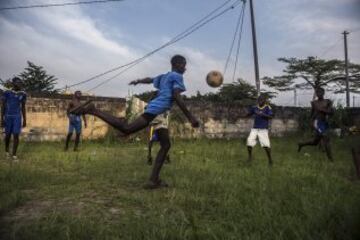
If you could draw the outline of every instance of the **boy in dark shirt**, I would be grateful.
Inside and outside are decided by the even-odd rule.
[[[262,95],[258,99],[258,105],[251,107],[248,116],[254,115],[254,124],[249,135],[247,139],[248,155],[249,162],[253,161],[252,160],[252,150],[254,146],[255,146],[257,142],[258,137],[260,144],[264,149],[266,153],[268,158],[269,163],[270,167],[273,163],[271,154],[270,141],[268,133],[269,121],[272,118],[273,114],[270,106],[266,104],[266,97]]]

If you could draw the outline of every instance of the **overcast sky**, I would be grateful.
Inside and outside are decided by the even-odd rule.
[[[195,22],[226,0],[126,0],[122,2],[76,6],[0,11],[0,78],[5,79],[10,78],[22,71],[28,60],[45,67],[48,72],[58,78],[59,88],[88,78],[141,56],[162,44]],[[280,57],[304,57],[312,55],[324,58],[336,58],[343,59],[343,45],[341,32],[345,30],[351,31],[349,38],[349,57],[352,62],[360,63],[360,0],[254,0],[259,51],[260,77],[281,74],[283,65],[276,60]],[[237,7],[180,42],[160,52],[141,64],[95,91],[97,95],[123,97],[129,93],[151,90],[151,86],[130,88],[126,85],[130,80],[148,76],[152,77],[169,70],[169,60],[172,55],[178,53],[186,56],[189,64],[185,77],[189,96],[197,91],[203,92],[214,91],[205,84],[206,72],[215,69],[223,70],[240,8]],[[241,44],[238,76],[253,84],[254,81],[249,9],[247,5],[245,18],[243,38]],[[23,5],[38,3],[62,3],[76,0],[0,0],[0,7]],[[292,104],[292,93],[280,94],[276,102],[280,104]],[[80,90],[87,91],[106,77],[79,87]],[[300,103],[304,105],[308,100],[309,95],[301,95]],[[225,77],[225,82],[231,82],[231,73]],[[329,96],[336,101],[342,96]]]

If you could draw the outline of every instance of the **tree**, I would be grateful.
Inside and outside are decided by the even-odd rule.
[[[225,84],[221,87],[217,93],[208,93],[202,96],[198,91],[197,95],[191,97],[190,99],[195,100],[200,100],[216,102],[220,102],[227,103],[234,102],[241,103],[245,105],[252,104],[256,101],[257,97],[257,91],[255,87],[244,80],[238,78],[238,81],[230,84]],[[262,94],[266,95],[270,99],[276,95],[272,92],[263,91]]]
[[[18,75],[18,76],[22,81],[22,83],[24,91],[29,92],[33,92],[37,93],[42,92],[50,93],[57,92],[57,90],[55,90],[55,86],[57,82],[57,79],[53,75],[49,75],[44,69],[42,66],[38,66],[33,63],[29,61],[27,63],[28,65],[24,70],[23,72]],[[4,81],[0,79],[0,84],[8,89],[11,85],[11,79],[9,79]]]
[[[322,87],[335,93],[341,93],[345,92],[345,87],[344,62],[336,59],[330,60],[319,59],[314,57],[309,57],[305,59],[291,58],[279,58],[278,60],[286,64],[283,75],[271,77],[263,77],[263,83],[270,87],[274,88],[279,91],[287,91],[295,89],[293,88],[304,89],[315,89],[319,87]],[[360,65],[351,63],[349,63],[349,89],[353,92],[360,92]]]
[[[148,91],[138,94],[135,95],[136,97],[145,102],[148,102],[156,96],[157,92],[158,91]]]

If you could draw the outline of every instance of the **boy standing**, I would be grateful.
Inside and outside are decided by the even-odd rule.
[[[94,115],[125,134],[131,134],[146,128],[157,116],[170,110],[173,104],[174,100],[195,129],[200,126],[197,119],[190,113],[181,97],[181,93],[186,90],[183,80],[183,75],[186,70],[186,59],[180,55],[175,55],[171,60],[171,64],[172,70],[169,72],[158,76],[154,78],[146,78],[137,80],[130,82],[130,85],[145,84],[153,84],[156,89],[158,89],[158,94],[154,99],[150,101],[144,113],[139,117],[130,123],[127,123],[117,117],[105,112],[99,110],[92,104],[88,104],[88,106],[83,106],[69,113]],[[157,155],[152,173],[148,182],[143,188],[151,189],[168,186],[167,184],[160,180],[159,176],[161,168],[171,146],[169,141],[168,143],[162,145]]]
[[[251,107],[248,116],[254,115],[254,124],[249,135],[247,139],[248,157],[249,162],[253,161],[252,160],[252,150],[254,146],[255,146],[257,142],[257,138],[258,138],[261,146],[265,151],[267,155],[270,167],[273,163],[271,154],[270,141],[268,132],[269,124],[269,120],[272,118],[273,114],[272,110],[270,106],[266,104],[266,96],[260,95],[257,101],[259,105]]]
[[[72,137],[74,130],[76,134],[75,140],[74,151],[77,151],[80,140],[80,136],[82,131],[82,124],[81,115],[70,113],[71,109],[72,109],[81,105],[81,102],[80,102],[82,94],[81,91],[76,91],[74,94],[73,98],[68,107],[67,111],[67,115],[69,119],[69,124],[68,133],[66,138],[65,151],[67,151],[69,146],[69,143]],[[84,123],[85,128],[87,128],[87,123],[85,115],[82,115]]]
[[[5,128],[5,150],[7,157],[10,157],[9,148],[10,144],[11,136],[13,136],[13,147],[11,155],[13,160],[17,162],[17,150],[19,143],[19,136],[21,132],[21,128],[26,126],[26,99],[27,97],[25,92],[21,91],[22,86],[22,82],[20,78],[14,77],[12,80],[12,90],[8,90],[4,92],[2,99],[1,124],[1,126]]]

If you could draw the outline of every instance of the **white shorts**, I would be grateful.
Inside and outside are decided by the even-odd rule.
[[[256,145],[257,141],[256,141],[258,137],[261,147],[265,147],[270,148],[270,141],[268,131],[268,129],[256,129],[252,128],[250,133],[247,139],[247,146],[253,147]]]

